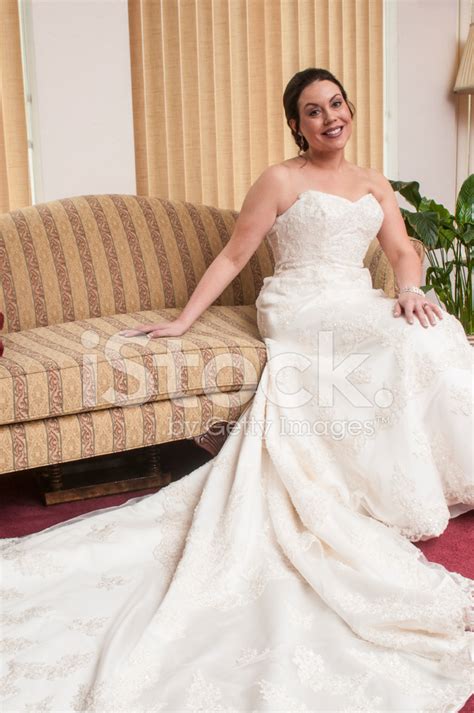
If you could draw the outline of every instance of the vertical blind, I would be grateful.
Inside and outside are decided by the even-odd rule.
[[[27,130],[23,80],[18,0],[0,0],[0,214],[5,212],[30,205],[31,197],[29,182]]]
[[[346,159],[362,166],[383,169],[383,0],[129,0],[129,20],[137,184],[137,193],[179,200],[185,200],[238,210],[249,187],[266,167],[296,155],[298,149],[291,136],[284,114],[282,99],[284,88],[294,73],[308,67],[321,67],[329,70],[340,80],[356,108],[352,136],[345,150]]]

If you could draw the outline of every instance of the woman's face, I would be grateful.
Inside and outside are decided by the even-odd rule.
[[[310,147],[319,151],[327,151],[335,148],[339,149],[343,148],[350,137],[352,132],[352,119],[349,108],[336,84],[328,80],[316,80],[302,90],[298,100],[298,105],[300,121],[299,132],[303,134]],[[328,135],[326,131],[342,127],[334,136]],[[296,122],[292,119],[290,122],[293,129],[296,130]]]

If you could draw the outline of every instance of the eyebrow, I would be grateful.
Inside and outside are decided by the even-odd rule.
[[[306,104],[305,104],[303,108],[305,108],[309,106],[319,106],[319,104],[314,103],[310,102]],[[329,101],[331,101],[336,97],[340,95],[340,93],[338,93],[334,95]]]

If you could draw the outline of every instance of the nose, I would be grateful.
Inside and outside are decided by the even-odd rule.
[[[325,124],[328,124],[332,123],[333,119],[331,116],[331,115],[326,114],[326,117],[324,121]]]

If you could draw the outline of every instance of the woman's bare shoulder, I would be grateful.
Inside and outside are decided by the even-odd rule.
[[[283,181],[287,178],[292,166],[291,159],[276,163],[272,164],[265,168],[261,175],[268,179],[268,180],[277,182],[279,181]]]
[[[287,159],[281,162],[269,165],[262,173],[259,178],[259,182],[262,182],[272,187],[272,189],[285,204],[287,194],[291,193],[292,177],[298,164],[301,164],[301,159],[295,158]]]
[[[385,199],[389,202],[396,202],[395,193],[388,178],[384,174],[383,172],[378,169],[372,168],[365,168],[367,179],[370,186],[370,190],[374,193],[375,197],[382,203]]]
[[[379,202],[390,193],[394,193],[388,180],[380,170],[369,167],[364,167],[354,164],[350,164],[349,169],[352,173],[352,177],[351,182],[356,183],[367,192],[372,192]]]
[[[295,182],[294,178],[295,166],[293,159],[288,159],[279,163],[271,164],[262,172],[256,182],[255,186],[256,188],[258,183],[259,199],[263,200],[267,199],[274,205],[277,215],[285,211],[289,204],[294,203]]]
[[[288,190],[291,169],[286,165],[286,161],[281,163],[273,164],[266,167],[261,173],[255,182],[254,187],[263,194],[270,194],[280,200],[281,196]]]
[[[288,176],[288,172],[293,170],[298,167],[302,166],[302,157],[296,156],[271,165],[269,166],[267,170],[272,170],[278,173],[284,173]]]

